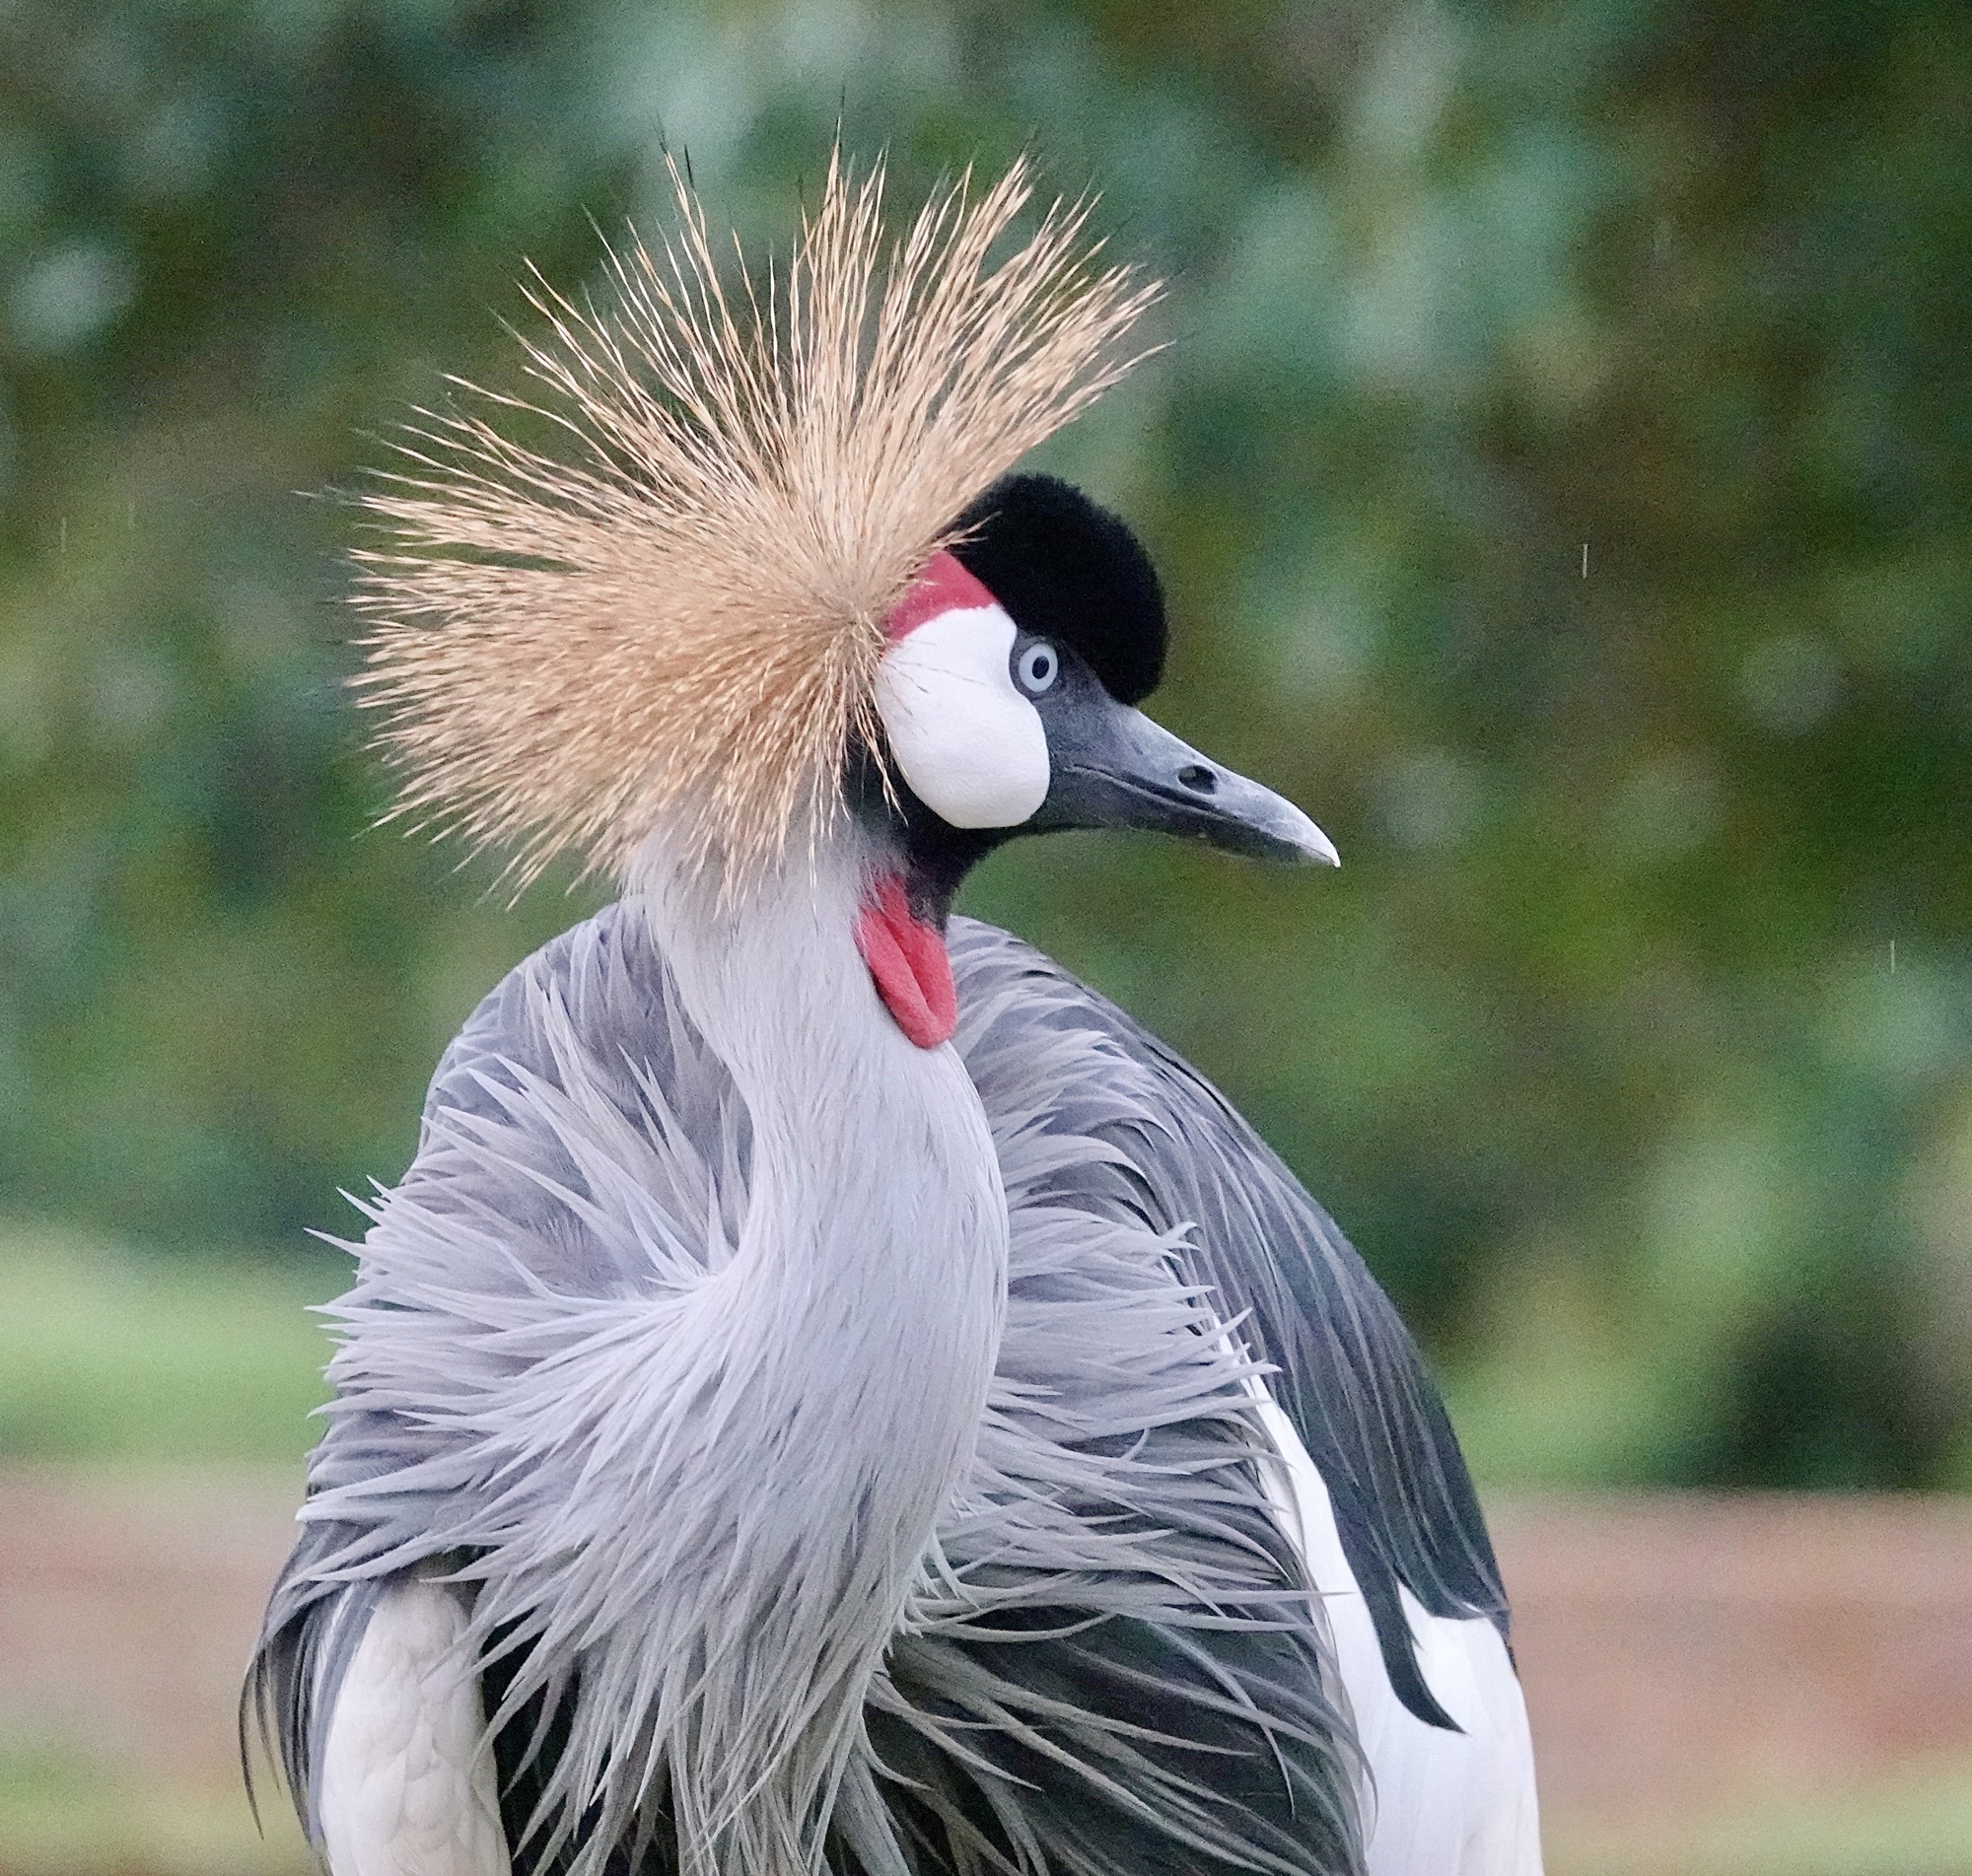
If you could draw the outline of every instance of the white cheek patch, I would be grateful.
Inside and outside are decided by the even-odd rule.
[[[1049,791],[1050,767],[1044,728],[1035,707],[1016,688],[1008,667],[1017,628],[1001,606],[944,610],[910,631],[883,656],[877,674],[876,701],[898,770],[919,799],[950,825],[968,829],[1017,826],[1037,812]]]

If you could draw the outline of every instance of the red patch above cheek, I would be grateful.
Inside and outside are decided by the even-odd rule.
[[[927,620],[949,611],[986,608],[997,603],[991,591],[949,551],[940,551],[932,560],[885,621],[885,637],[894,644]]]
[[[936,929],[912,916],[900,878],[888,873],[876,881],[860,907],[854,929],[855,940],[882,1002],[906,1037],[919,1048],[930,1049],[950,1039],[956,1025],[955,988],[944,939]]]

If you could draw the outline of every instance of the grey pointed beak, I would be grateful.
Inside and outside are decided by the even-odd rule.
[[[1070,723],[1050,725],[1051,787],[1034,824],[1038,828],[1139,828],[1198,839],[1228,852],[1268,860],[1340,865],[1336,848],[1315,823],[1286,799],[1209,759],[1136,710],[1105,698],[1097,708],[1077,708]]]

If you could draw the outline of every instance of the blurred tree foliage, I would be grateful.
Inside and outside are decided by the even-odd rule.
[[[1342,875],[1288,878],[1147,843],[1078,839],[1005,854],[970,899],[1080,967],[1218,1077],[1332,1205],[1434,1347],[1482,1467],[1499,1476],[1848,1484],[1972,1482],[1972,867],[1971,437],[1972,15],[1956,5],[1579,0],[1465,7],[1401,0],[589,0],[535,5],[451,0],[0,0],[0,1204],[167,1242],[268,1241],[338,1220],[334,1189],[402,1165],[424,1077],[450,1030],[502,968],[584,908],[546,888],[508,912],[483,871],[369,827],[385,799],[342,695],[347,507],[295,495],[352,486],[406,404],[441,394],[444,370],[511,385],[521,257],[576,284],[622,217],[662,215],[661,135],[685,148],[718,212],[781,237],[840,116],[852,149],[889,149],[899,193],[1031,142],[1058,187],[1099,186],[1116,245],[1168,274],[1167,353],[1053,451],[1054,461],[1136,519],[1166,572],[1179,633],[1163,717],[1308,805],[1344,849]]]

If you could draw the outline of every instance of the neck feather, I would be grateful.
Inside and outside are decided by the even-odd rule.
[[[630,903],[656,928],[687,1014],[728,1067],[748,1109],[754,1146],[747,1207],[733,1260],[694,1293],[691,1330],[705,1352],[703,1413],[726,1497],[720,1567],[703,1572],[705,1661],[691,1725],[671,1753],[672,1794],[686,1865],[778,1876],[815,1867],[827,1805],[861,1738],[861,1705],[931,1547],[936,1520],[967,1473],[1004,1318],[1008,1217],[996,1157],[980,1101],[954,1049],[912,1046],[881,1007],[852,935],[870,865],[861,847],[844,846],[762,882],[729,905],[647,857]]]

